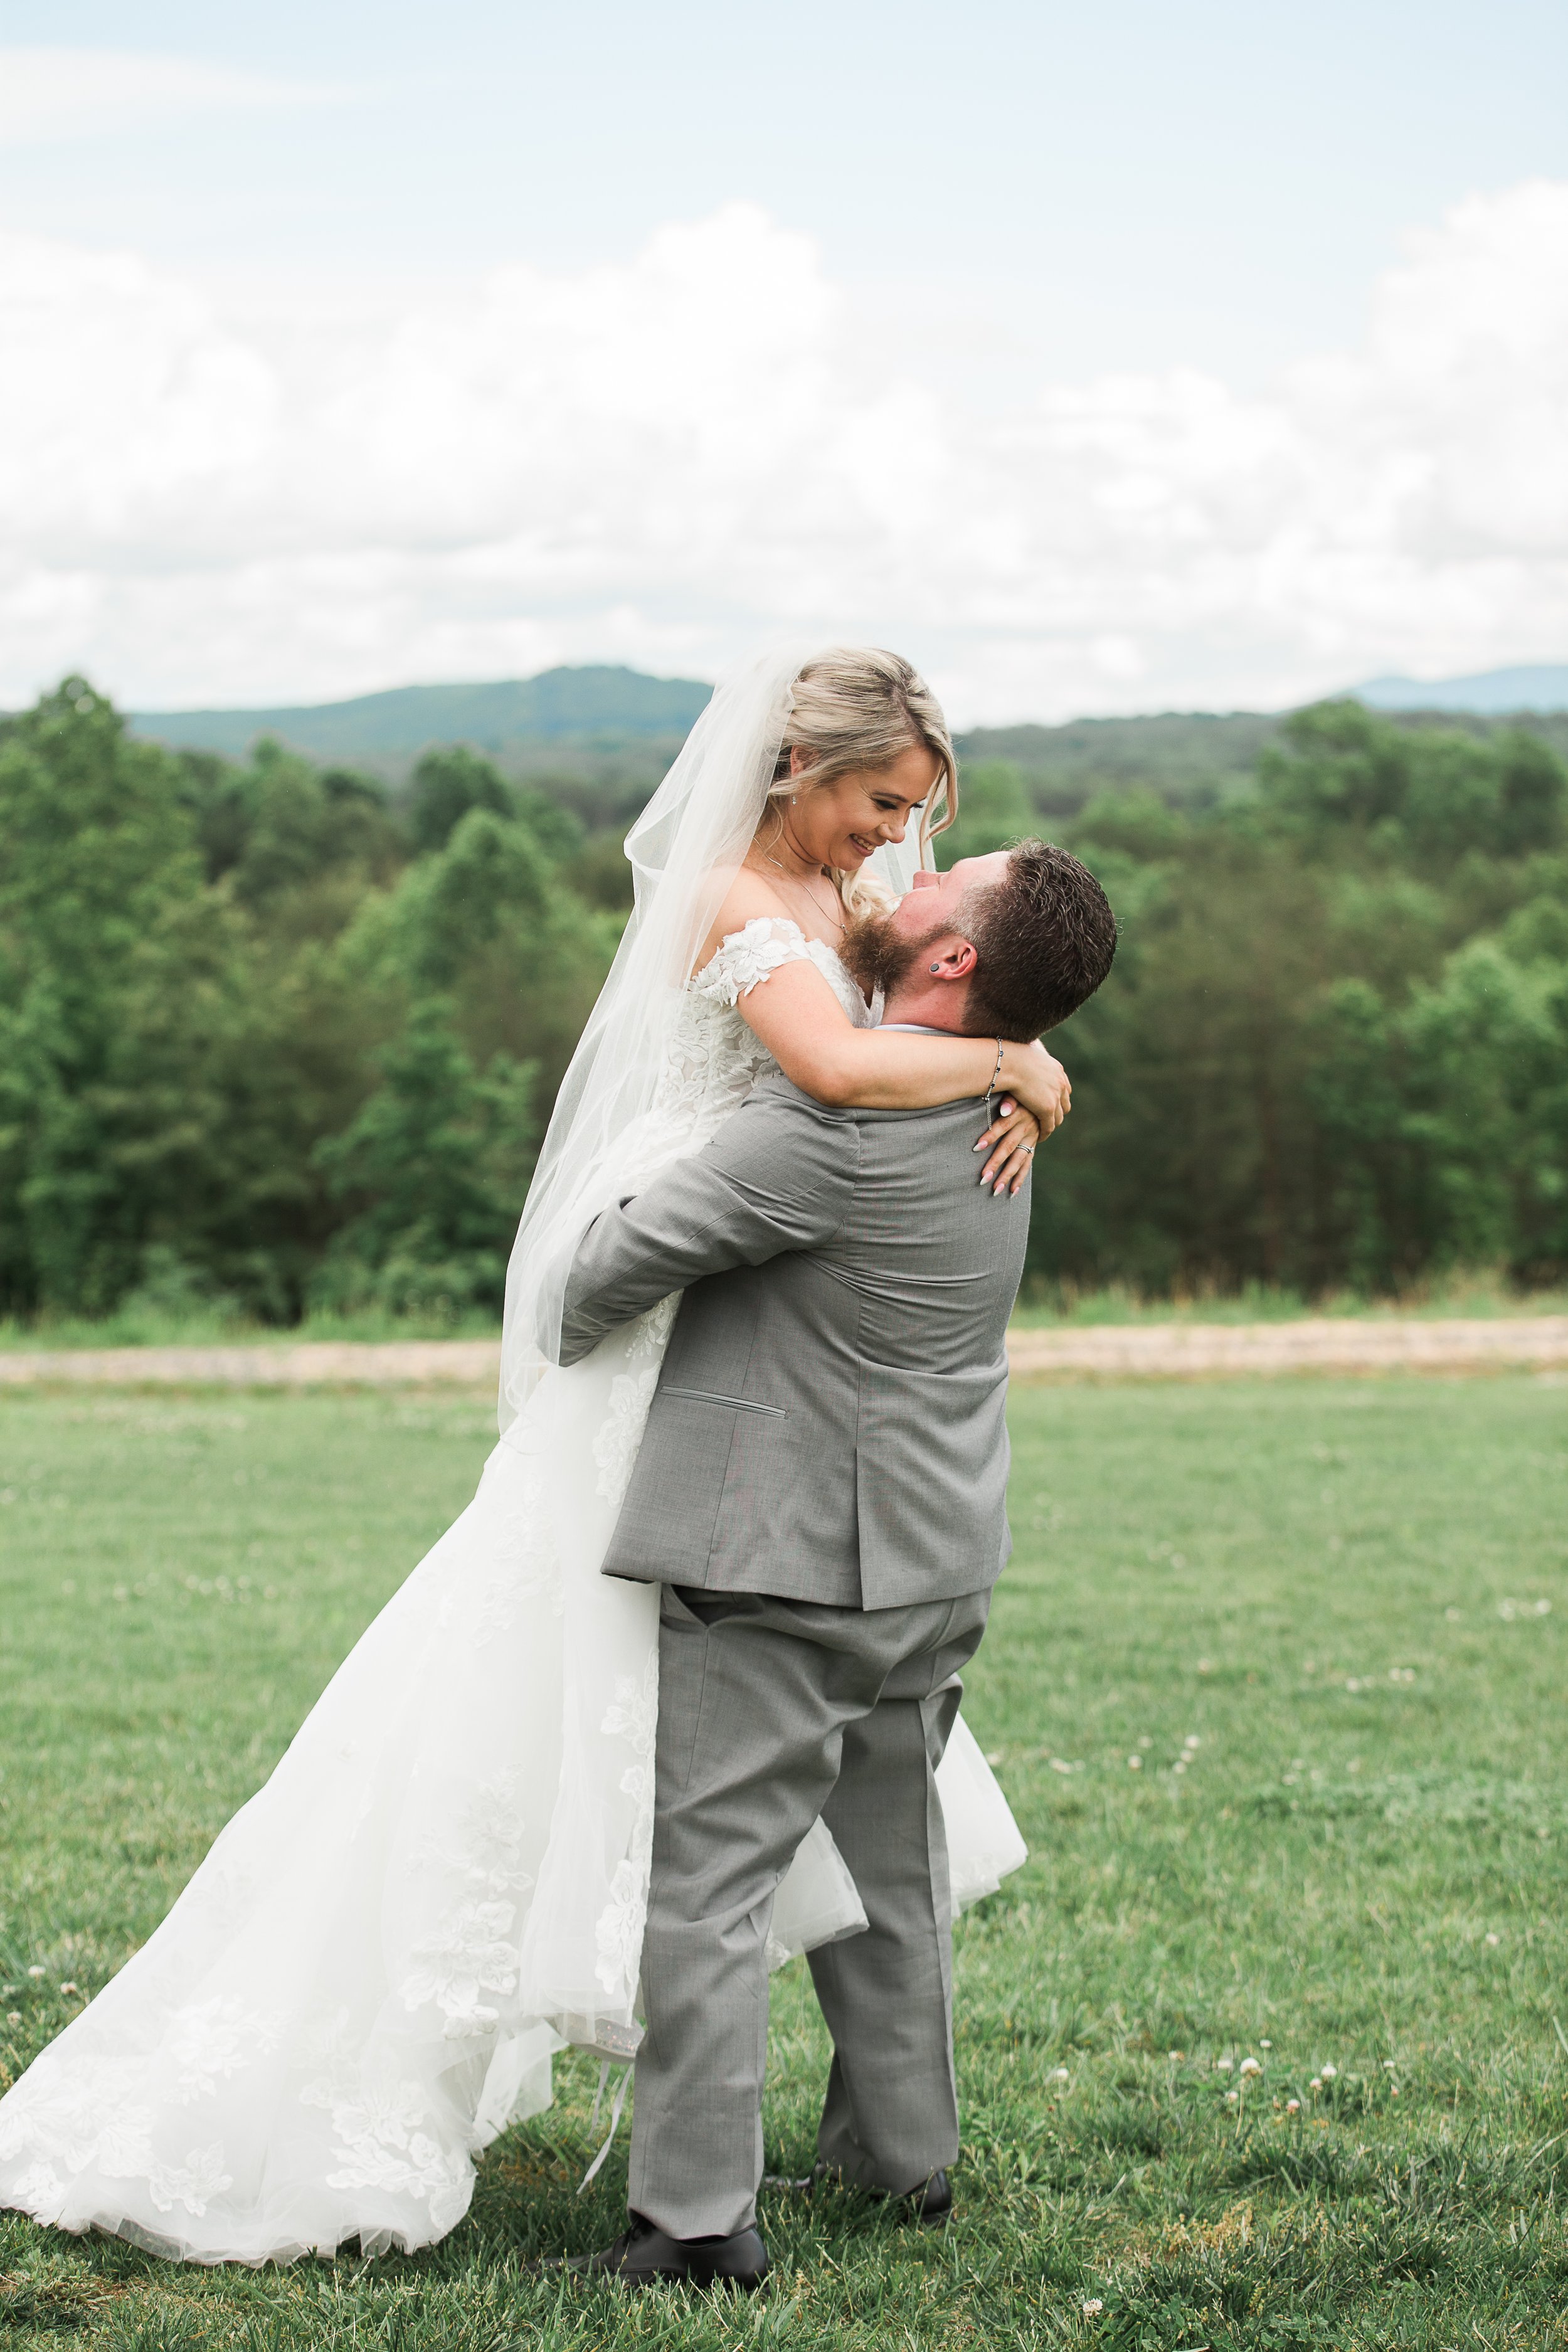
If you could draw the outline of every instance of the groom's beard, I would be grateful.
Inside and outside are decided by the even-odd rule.
[[[950,926],[944,923],[931,926],[917,938],[895,929],[891,914],[868,912],[852,917],[846,927],[839,947],[840,960],[868,995],[879,989],[887,1001],[894,997],[917,962],[936,939],[944,935]]]

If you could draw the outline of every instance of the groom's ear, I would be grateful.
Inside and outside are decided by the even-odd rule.
[[[946,940],[933,942],[924,956],[929,977],[945,982],[964,981],[970,978],[977,968],[978,955],[972,942],[957,935],[948,935]]]

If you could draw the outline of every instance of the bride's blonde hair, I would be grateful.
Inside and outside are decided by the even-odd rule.
[[[889,764],[911,747],[922,746],[934,755],[940,771],[921,808],[919,830],[922,856],[931,839],[953,823],[958,803],[956,760],[950,731],[940,704],[920,674],[902,657],[877,647],[834,647],[805,665],[793,682],[791,711],[770,794],[777,832],[783,825],[781,801],[821,787],[851,772]],[[887,886],[874,876],[834,871],[834,880],[848,914],[883,910],[896,900]],[[805,768],[791,775],[791,751],[797,748],[808,756]]]

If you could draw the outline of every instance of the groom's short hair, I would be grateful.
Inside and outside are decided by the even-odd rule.
[[[977,884],[965,898],[958,926],[976,950],[978,961],[966,1000],[966,1026],[977,1034],[991,1030],[1008,1040],[1032,1040],[1063,1022],[1097,990],[1110,968],[1117,941],[1116,919],[1100,886],[1085,866],[1064,849],[1038,839],[1026,839],[1012,848],[1005,878],[993,885]]]

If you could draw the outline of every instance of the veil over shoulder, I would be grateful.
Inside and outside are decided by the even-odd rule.
[[[280,2260],[357,2237],[365,2250],[423,2246],[448,2231],[469,2204],[476,2155],[506,2126],[550,2103],[552,2056],[570,2042],[626,2061],[640,2040],[636,1999],[652,1835],[658,1594],[598,1574],[635,1457],[678,1301],[669,1299],[568,1370],[556,1360],[564,1280],[580,1234],[606,1201],[705,1141],[735,1100],[689,1053],[692,964],[759,822],[786,729],[798,648],[747,664],[722,683],[628,840],[637,905],[562,1089],[509,1268],[499,1436],[473,1501],[360,1638],[266,1784],[230,1822],[155,1935],[0,2101],[0,2201],[64,2228],[115,2230],[162,2253],[206,2262]],[[990,1890],[1025,1851],[994,1779],[961,1725],[940,1775],[958,1901]],[[820,1823],[780,1889],[773,1923],[775,1960],[865,1924],[853,1882]]]

